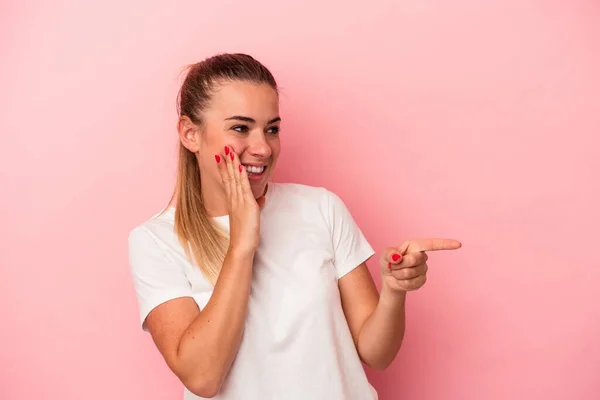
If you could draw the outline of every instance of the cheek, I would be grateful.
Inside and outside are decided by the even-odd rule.
[[[239,155],[243,152],[246,147],[246,145],[243,140],[238,139],[234,138],[228,138],[220,141],[217,146],[219,151],[224,154],[224,148],[227,146],[233,149],[235,153]]]
[[[272,154],[272,158],[275,159],[280,155],[281,149],[280,143],[279,140],[276,140],[271,143],[270,144]]]
[[[231,142],[220,128],[215,128],[209,127],[204,131],[203,144],[202,142],[204,148],[207,152],[219,154],[224,154],[224,148],[227,144],[235,149],[235,143],[228,143]]]

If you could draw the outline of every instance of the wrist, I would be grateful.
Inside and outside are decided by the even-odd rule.
[[[227,257],[229,258],[237,263],[241,263],[248,262],[252,263],[253,261],[256,249],[246,248],[245,247],[233,246],[230,245],[227,252]]]
[[[385,278],[382,283],[382,288],[380,296],[380,303],[394,307],[400,306],[404,306],[406,300],[406,296],[407,292],[403,290],[398,290],[389,286],[386,282]]]

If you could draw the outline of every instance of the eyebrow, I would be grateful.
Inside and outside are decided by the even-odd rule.
[[[225,119],[226,120],[236,120],[251,123],[256,123],[256,122],[253,118],[242,116],[233,116]],[[268,121],[267,124],[272,124],[282,120],[279,116]]]

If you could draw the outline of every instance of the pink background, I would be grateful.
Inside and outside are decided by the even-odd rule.
[[[465,247],[455,252],[430,254],[430,279],[424,288],[408,297],[408,331],[402,352],[389,371],[369,374],[382,399],[448,400],[469,399],[600,399],[600,302],[595,292],[600,275],[599,237],[600,205],[600,3],[593,0],[456,0],[347,2],[343,1],[222,1],[152,2],[111,0],[102,2],[2,2],[0,6],[0,175],[2,179],[0,277],[0,398],[5,400],[42,398],[51,400],[180,399],[182,389],[138,324],[137,308],[127,262],[127,231],[160,209],[169,200],[175,172],[175,99],[181,67],[219,51],[248,51],[269,66],[282,85],[283,149],[277,179],[326,186],[343,197],[376,250],[416,237],[445,236],[461,240]]]

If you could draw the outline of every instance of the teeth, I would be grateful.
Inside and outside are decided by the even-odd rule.
[[[265,166],[258,167],[254,166],[245,166],[245,169],[250,173],[258,174],[263,172],[265,168]]]

